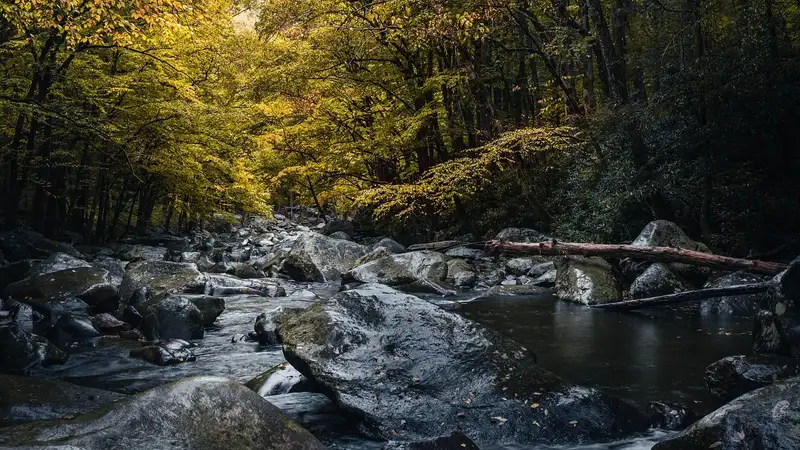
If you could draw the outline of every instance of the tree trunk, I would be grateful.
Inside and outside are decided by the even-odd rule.
[[[684,263],[730,271],[743,270],[755,273],[770,275],[775,275],[786,269],[787,265],[773,262],[741,259],[670,247],[659,247],[637,246],[626,244],[563,243],[557,241],[534,243],[521,243],[497,241],[489,241],[486,247],[509,253],[535,254],[548,256],[569,255],[598,256],[616,258],[631,258],[657,262],[676,263]]]
[[[771,283],[756,283],[754,284],[749,284],[726,287],[705,289],[690,291],[654,297],[593,305],[591,307],[597,309],[604,309],[618,311],[627,311],[649,307],[669,305],[737,295],[748,295],[764,293],[770,288]]]
[[[619,55],[615,49],[600,0],[586,0],[589,14],[591,20],[595,26],[597,42],[604,61],[604,66],[599,69],[605,71],[608,82],[609,91],[611,99],[619,105],[627,103],[628,95],[625,79],[624,69],[624,65]]]

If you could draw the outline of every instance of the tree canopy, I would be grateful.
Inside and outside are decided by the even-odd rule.
[[[24,220],[49,235],[68,228],[98,242],[151,226],[178,227],[222,213],[268,213],[270,206],[299,202],[325,213],[366,215],[375,225],[415,238],[465,234],[482,235],[514,224],[579,239],[624,241],[655,217],[674,220],[717,247],[733,253],[788,240],[800,224],[800,216],[792,207],[798,188],[798,132],[800,5],[782,0],[362,0],[271,0],[239,2],[224,0],[1,0],[0,11],[0,149],[4,220],[7,226]],[[237,25],[242,14],[254,19]]]

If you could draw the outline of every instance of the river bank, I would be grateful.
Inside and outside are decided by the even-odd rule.
[[[731,399],[708,394],[705,367],[726,356],[750,353],[757,302],[747,298],[732,298],[674,309],[625,314],[592,310],[585,305],[724,280],[728,276],[680,266],[649,265],[625,272],[604,261],[563,258],[507,258],[452,241],[404,247],[388,238],[353,243],[345,230],[297,224],[280,217],[274,221],[257,220],[246,226],[225,226],[189,237],[154,235],[100,248],[53,242],[21,230],[3,235],[1,248],[9,264],[0,267],[3,284],[3,372],[65,382],[122,396],[117,401],[139,401],[143,392],[179,385],[189,377],[222,377],[248,386],[309,430],[318,441],[331,448],[401,448],[461,430],[482,449],[594,448],[647,449]],[[100,407],[58,398],[35,403],[3,401],[3,425],[19,424],[4,445],[19,446],[33,439],[20,437],[19,426],[39,430]],[[542,239],[532,230],[508,229],[498,237],[510,240]],[[663,238],[664,224],[643,230],[642,239]],[[752,389],[791,375],[787,372],[752,384]],[[296,437],[307,446],[314,437]],[[442,448],[461,439],[452,435]],[[56,420],[31,425],[33,419]]]

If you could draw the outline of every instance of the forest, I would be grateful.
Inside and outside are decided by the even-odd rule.
[[[23,223],[53,238],[67,233],[97,243],[153,228],[179,231],[220,214],[267,214],[273,206],[302,205],[362,222],[408,240],[469,235],[482,237],[508,226],[525,226],[577,241],[628,242],[651,219],[670,219],[721,253],[743,256],[797,244],[800,154],[797,150],[800,109],[800,4],[790,0],[249,0],[3,0],[0,4],[0,170],[2,221],[7,229]]]

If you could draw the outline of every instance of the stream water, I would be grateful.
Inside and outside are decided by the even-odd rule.
[[[747,352],[750,342],[750,320],[725,321],[707,320],[691,312],[660,314],[624,314],[599,311],[558,301],[552,296],[530,297],[489,297],[461,303],[456,311],[517,341],[535,351],[541,366],[575,383],[604,389],[643,405],[649,400],[678,401],[691,406],[701,415],[719,406],[706,393],[703,383],[703,371],[707,365],[725,356]],[[313,301],[312,291],[321,296],[333,295],[338,285],[287,285],[290,297],[272,298],[237,296],[226,298],[226,309],[196,348],[197,361],[169,367],[160,367],[129,357],[130,345],[117,341],[101,341],[97,346],[74,349],[67,364],[40,370],[39,376],[63,379],[77,384],[127,393],[139,392],[175,379],[199,375],[222,376],[245,382],[284,361],[280,346],[266,347],[240,339],[252,330],[255,317],[266,310],[282,305],[299,306]],[[339,416],[326,398],[320,394],[303,393],[274,396],[267,398],[335,449],[379,449],[381,444],[360,438],[353,427]],[[665,436],[664,432],[655,430],[646,435],[615,443],[601,443],[571,448],[585,449],[647,450]],[[505,446],[503,450],[524,450],[519,447]],[[429,299],[444,306],[454,303]],[[568,449],[542,446],[537,449]]]

